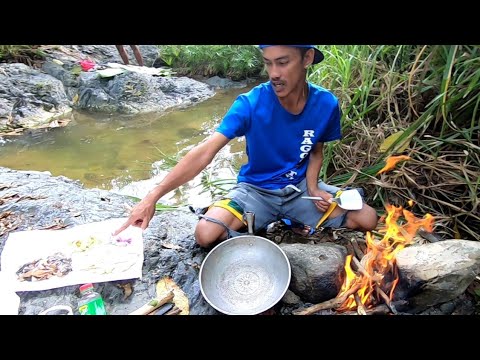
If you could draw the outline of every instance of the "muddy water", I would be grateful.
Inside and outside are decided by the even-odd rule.
[[[61,175],[80,181],[88,188],[110,189],[128,184],[134,181],[150,178],[152,174],[152,163],[177,156],[209,135],[215,128],[238,94],[248,91],[254,84],[248,88],[223,90],[207,101],[186,109],[173,111],[163,115],[147,115],[128,117],[118,115],[92,114],[75,112],[73,119],[66,127],[29,131],[20,136],[0,139],[0,166],[21,170],[49,171],[55,176]],[[232,142],[234,147],[241,149],[242,143]]]

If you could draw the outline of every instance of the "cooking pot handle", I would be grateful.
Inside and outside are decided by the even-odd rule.
[[[254,233],[255,214],[255,213],[250,211],[246,211],[243,217],[247,224],[248,232],[249,235],[253,235]]]

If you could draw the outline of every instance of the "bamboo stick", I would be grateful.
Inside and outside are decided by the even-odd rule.
[[[147,303],[138,309],[128,314],[129,315],[146,315],[153,311],[162,305],[173,300],[174,294],[172,289],[168,293],[161,298],[155,298],[151,300]]]

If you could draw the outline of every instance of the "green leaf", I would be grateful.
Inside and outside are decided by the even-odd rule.
[[[79,75],[82,71],[82,70],[81,66],[77,65],[75,65],[75,67],[74,65],[70,71],[73,75]]]
[[[173,210],[178,209],[179,206],[172,206],[160,204],[157,203],[155,206],[155,210],[158,211],[169,211]]]

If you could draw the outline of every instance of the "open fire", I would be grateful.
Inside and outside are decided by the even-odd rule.
[[[428,213],[422,218],[415,217],[413,213],[400,206],[386,205],[386,216],[379,221],[383,226],[377,231],[366,233],[365,242],[361,244],[354,238],[341,244],[345,246],[349,254],[343,264],[344,254],[339,262],[332,261],[329,267],[324,267],[325,262],[314,259],[304,264],[297,264],[300,269],[296,275],[293,290],[306,297],[307,301],[315,304],[305,308],[297,308],[291,312],[295,315],[311,315],[326,310],[344,314],[359,313],[357,314],[419,313],[439,304],[446,305],[440,312],[450,314],[458,307],[458,313],[472,313],[473,302],[467,298],[460,299],[460,295],[473,294],[471,288],[475,280],[480,281],[480,243],[462,239],[440,239],[432,233],[435,218]],[[407,156],[390,156],[385,162],[385,166],[377,174],[387,172],[395,167],[398,162],[411,159]],[[335,259],[336,248],[328,246],[316,248],[316,254],[324,254],[324,259]],[[429,241],[413,247],[414,237],[422,229],[421,237]],[[284,246],[293,254],[311,249]],[[339,277],[344,274],[343,284],[339,287]],[[413,200],[408,200],[408,207],[414,206]],[[316,273],[310,274],[310,268],[316,268]],[[335,294],[340,287],[337,295],[332,299],[332,288]],[[319,275],[328,281],[319,280]]]
[[[314,305],[297,308],[290,313],[294,315],[329,314],[364,314],[369,315],[392,314],[472,314],[476,313],[478,283],[480,279],[480,242],[461,239],[437,239],[432,233],[434,218],[428,213],[422,218],[417,218],[409,210],[389,205],[386,209],[386,217],[380,221],[379,230],[368,234],[361,244],[354,237],[341,244],[294,244],[282,246],[284,250],[295,259],[296,254],[308,252],[314,254],[307,262],[296,262],[297,273],[293,273],[293,284],[292,291],[301,295]],[[341,245],[345,247],[349,255],[346,257]],[[417,231],[424,240],[418,241]]]
[[[390,205],[386,205],[387,216],[379,221],[385,225],[377,232],[384,237],[380,240],[376,240],[373,234],[368,232],[366,236],[367,252],[361,259],[348,255],[345,266],[346,278],[336,299],[344,299],[337,309],[339,312],[356,309],[360,313],[364,313],[366,309],[375,306],[384,301],[392,312],[396,312],[391,301],[399,278],[395,262],[396,254],[406,246],[412,243],[415,235],[420,228],[430,233],[433,229],[434,219],[432,215],[426,214],[423,219],[417,218],[408,210]]]

